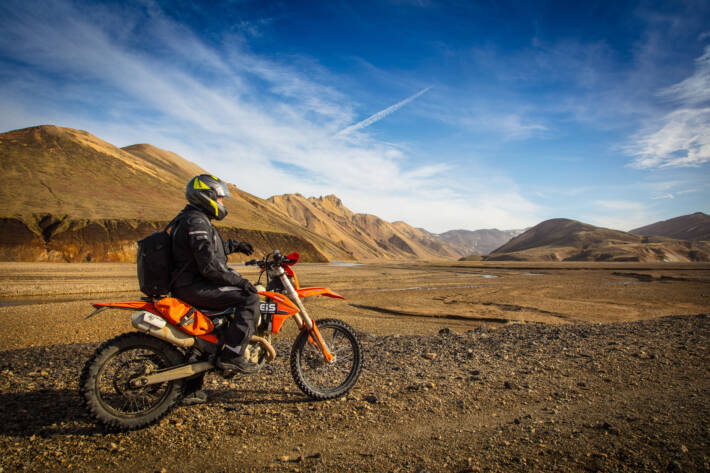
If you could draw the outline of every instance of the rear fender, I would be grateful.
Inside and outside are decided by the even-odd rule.
[[[159,311],[157,310],[152,302],[140,301],[127,301],[123,302],[95,303],[90,303],[96,310],[86,317],[87,319],[103,311],[111,308],[135,311],[138,310],[144,310],[162,317]]]

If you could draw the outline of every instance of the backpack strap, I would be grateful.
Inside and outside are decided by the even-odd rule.
[[[183,215],[183,211],[181,211],[178,215],[169,222],[163,230],[163,232],[167,232],[172,227],[174,227],[178,221]]]
[[[177,279],[184,271],[189,265],[193,261],[189,260],[178,272],[175,276],[172,277],[169,286],[172,290],[172,286]],[[174,219],[170,221],[163,231],[166,232],[172,227],[176,225],[181,217],[183,217],[184,212],[182,210]]]

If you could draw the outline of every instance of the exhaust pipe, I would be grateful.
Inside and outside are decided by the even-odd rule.
[[[137,329],[143,332],[172,344],[176,346],[188,348],[195,344],[195,337],[187,334],[181,331],[172,325],[167,323],[164,319],[156,315],[146,311],[139,311],[131,314],[131,323]]]
[[[276,354],[275,350],[271,344],[264,338],[252,335],[250,339],[250,342],[258,343],[265,349],[267,362],[271,362],[276,358]]]

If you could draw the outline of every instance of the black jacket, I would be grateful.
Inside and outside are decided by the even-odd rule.
[[[207,280],[220,284],[232,286],[237,286],[243,279],[240,275],[227,266],[227,255],[233,252],[232,241],[224,242],[206,214],[198,208],[192,205],[187,205],[178,216],[178,220],[172,230],[172,250],[174,271],[172,277],[174,277],[182,270],[173,284],[173,288],[187,286],[199,281]]]

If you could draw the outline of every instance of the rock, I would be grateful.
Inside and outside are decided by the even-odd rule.
[[[428,352],[423,355],[424,359],[433,360],[437,357],[437,354],[433,352]]]
[[[369,395],[364,398],[364,399],[366,402],[373,403],[377,403],[378,401],[378,400],[377,396],[373,395]]]
[[[439,335],[447,335],[451,333],[451,330],[447,327],[445,328],[444,328],[439,331]]]
[[[504,384],[504,388],[507,389],[515,389],[516,386],[515,385],[512,381],[505,381]]]

